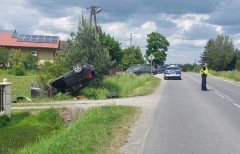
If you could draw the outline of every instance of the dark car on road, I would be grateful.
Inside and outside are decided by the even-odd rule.
[[[158,69],[157,69],[153,66],[144,64],[140,65],[141,64],[130,67],[126,70],[126,72],[131,73],[133,73],[137,75],[149,73],[147,74],[154,74],[154,75],[158,74]]]
[[[51,93],[51,95],[54,95],[58,93],[58,92],[65,93],[69,92],[72,93],[76,92],[76,90],[80,90],[87,86],[91,80],[92,80],[95,75],[95,69],[92,65],[86,64],[82,65],[78,64],[73,67],[73,70],[72,70],[65,74],[55,79],[50,82],[47,89],[46,90],[42,90],[39,88],[31,87],[31,96],[34,97],[39,96],[41,91],[47,91],[48,94]]]

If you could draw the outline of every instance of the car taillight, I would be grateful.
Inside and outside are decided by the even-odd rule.
[[[86,73],[85,78],[89,79],[92,78],[92,74],[90,73],[88,74],[87,75]]]

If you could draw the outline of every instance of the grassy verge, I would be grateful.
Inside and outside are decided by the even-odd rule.
[[[21,148],[25,146],[33,143],[39,140],[40,137],[43,137],[51,134],[53,131],[58,130],[63,127],[63,125],[59,116],[58,112],[54,109],[47,109],[47,110],[40,111],[42,112],[36,110],[32,111],[14,111],[11,116],[11,121],[9,125],[2,127],[0,127],[0,152],[1,154],[5,154],[12,153]]]
[[[82,90],[82,95],[83,95],[90,99],[106,99],[106,96],[110,93],[117,94],[121,97],[138,96],[146,95],[152,93],[156,88],[159,85],[160,81],[159,79],[153,76],[147,74],[138,76],[133,74],[118,74],[118,75],[106,77],[101,85],[97,87],[88,87]]]
[[[0,82],[2,82],[3,78],[7,78],[8,82],[11,82],[12,84],[12,88],[11,86],[12,92],[12,98],[17,98],[15,97],[21,96],[30,97],[31,95],[30,89],[31,85],[31,81],[32,81],[36,80],[37,76],[37,75],[32,73],[25,76],[20,76],[10,75],[6,72],[8,71],[1,71],[0,74]]]
[[[108,76],[103,80],[102,84],[99,85],[95,87],[87,87],[81,91],[81,95],[85,96],[88,99],[106,99],[108,94],[116,94],[120,97],[139,96],[146,95],[152,93],[159,84],[160,80],[159,79],[147,74],[143,75],[137,76],[133,74],[127,74],[123,73],[125,74],[120,74],[112,76]],[[0,80],[1,82],[3,78],[5,78],[9,79],[7,80],[12,83],[12,98],[17,98],[15,97],[21,96],[30,97],[30,91],[31,81],[33,81],[37,79],[37,74],[32,73],[28,73],[28,75],[24,76],[18,76],[10,75],[5,71],[0,71]],[[33,98],[31,102],[46,102],[66,100],[73,100],[73,96],[66,96],[62,94],[59,94],[52,99],[51,99],[47,97],[43,97]],[[24,103],[29,101],[25,100],[22,100],[24,101],[19,101]]]
[[[210,71],[211,74],[217,76],[229,79],[240,82],[240,71],[235,71],[237,70],[233,71],[220,71],[218,72],[214,71]]]
[[[128,127],[131,125],[133,116],[139,111],[136,107],[118,106],[107,106],[96,108],[86,111],[82,117],[66,130],[62,130],[50,138],[46,139],[42,139],[39,143],[32,146],[25,147],[25,148],[17,153],[25,154],[32,153],[44,154],[49,153],[54,154],[81,153],[85,153],[83,154],[94,153],[114,153],[113,147],[118,147],[124,142],[123,138],[128,134]],[[115,139],[120,137],[119,142]]]

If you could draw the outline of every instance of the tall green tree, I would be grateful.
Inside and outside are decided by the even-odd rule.
[[[9,50],[8,49],[4,47],[0,47],[0,65],[4,66],[2,67],[5,68],[7,67],[8,60],[9,58]]]
[[[203,65],[204,63],[208,61],[207,53],[209,52],[211,46],[213,45],[214,41],[213,39],[209,39],[207,42],[206,47],[205,45],[203,53],[201,53],[199,62]]]
[[[213,39],[211,39],[208,41],[204,51],[203,54],[206,57],[200,57],[200,61],[202,61],[202,62],[207,60],[211,69],[218,71],[228,70],[233,69],[234,65],[232,65],[232,63],[236,63],[234,59],[235,54],[235,50],[234,45],[232,41],[228,36],[218,35],[217,38]]]
[[[125,49],[122,50],[122,58],[120,64],[125,69],[131,66],[138,64],[143,64],[144,62],[143,57],[141,51],[142,50],[138,47],[132,46],[130,47],[129,47]]]
[[[101,31],[103,30],[99,29],[99,39],[103,47],[108,51],[112,62],[114,62],[115,65],[118,65],[121,60],[121,52],[120,43],[113,38],[115,37],[111,37],[108,33],[108,35],[105,33]]]
[[[72,33],[70,38],[67,42],[65,50],[63,51],[65,59],[65,64],[70,68],[77,63],[87,64],[91,64],[95,67],[97,76],[99,80],[100,79],[109,72],[108,71],[111,64],[110,62],[110,58],[109,53],[101,44],[98,33],[97,34],[96,28],[87,22],[83,21],[79,25],[78,30],[76,33]]]
[[[167,51],[170,44],[164,36],[156,32],[153,32],[147,35],[147,48],[145,56],[147,60],[149,60],[148,57],[152,54],[154,55],[155,59],[153,60],[153,64],[159,65],[163,65],[166,60],[166,55],[167,57],[166,51]]]

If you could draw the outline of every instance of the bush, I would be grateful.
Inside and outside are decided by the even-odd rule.
[[[25,70],[23,66],[18,64],[14,64],[16,65],[13,65],[12,72],[13,70],[14,75],[18,76],[22,76],[26,74]]]
[[[10,119],[7,115],[2,115],[4,116],[0,116],[0,127],[1,127],[5,126],[9,124],[11,120]]]
[[[30,54],[31,55],[27,55],[24,62],[24,65],[27,70],[36,70],[38,66],[38,61],[37,57]]]

